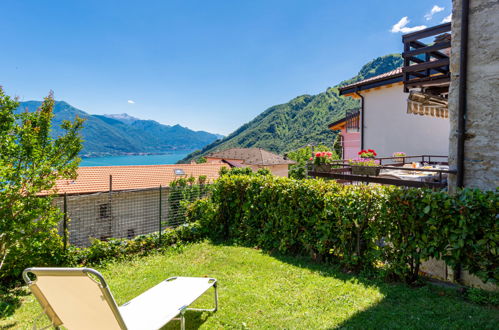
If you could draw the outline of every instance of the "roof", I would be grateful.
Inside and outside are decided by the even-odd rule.
[[[290,164],[294,164],[295,162],[291,160],[286,159],[282,156],[275,154],[260,148],[231,148],[219,152],[215,152],[208,155],[205,157],[212,158],[222,159],[229,160],[243,160],[245,165],[273,165]]]
[[[220,169],[229,165],[224,164],[205,164],[148,165],[132,166],[109,166],[79,167],[77,171],[77,179],[73,180],[57,180],[55,190],[57,194],[82,194],[109,191],[110,185],[110,176],[112,176],[112,191],[128,190],[152,188],[161,186],[167,186],[176,179],[187,176],[198,177],[202,175],[207,176],[208,182],[218,178]],[[182,169],[186,175],[175,175],[175,169]]]
[[[358,110],[350,114],[346,114],[343,118],[336,121],[328,125],[328,128],[332,130],[338,130],[343,128],[346,124],[347,120],[351,118],[360,116],[360,110]]]
[[[394,83],[402,81],[402,67],[393,70],[373,77],[371,77],[355,83],[340,87],[339,90],[341,95],[345,95],[353,93],[357,91],[366,90],[372,88]]]

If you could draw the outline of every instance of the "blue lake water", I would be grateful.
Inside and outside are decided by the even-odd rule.
[[[82,158],[80,166],[84,167],[91,166],[107,166],[130,165],[152,165],[169,164],[173,164],[187,156],[190,152],[181,151],[183,152],[173,152],[168,154],[156,155],[138,155],[116,156],[95,157],[89,158]]]

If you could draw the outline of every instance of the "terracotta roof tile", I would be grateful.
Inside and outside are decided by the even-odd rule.
[[[174,180],[181,177],[188,177],[192,176],[197,178],[202,175],[207,176],[208,183],[218,178],[219,171],[223,167],[229,167],[225,164],[177,164],[175,165],[153,165],[131,166],[109,166],[81,167],[77,169],[78,176],[76,180],[59,180],[56,182],[55,189],[58,194],[80,194],[109,191],[110,183],[110,176],[112,176],[112,189],[115,191],[123,190],[144,189],[162,186],[166,187]],[[175,175],[174,169],[182,169],[186,176]]]
[[[205,156],[209,158],[214,158],[232,160],[243,160],[244,164],[251,165],[271,165],[290,164],[294,164],[295,162],[291,160],[286,159],[283,157],[260,148],[231,148],[219,152],[215,152]]]
[[[399,68],[392,70],[382,74],[365,79],[352,84],[347,85],[340,87],[340,91],[354,87],[361,86],[372,82],[385,80],[386,79],[398,76],[398,75],[402,75],[402,67],[399,67]]]

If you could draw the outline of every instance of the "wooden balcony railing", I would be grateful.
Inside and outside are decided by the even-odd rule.
[[[450,81],[449,58],[449,50],[451,46],[450,34],[446,32],[451,31],[451,23],[446,23],[419,31],[403,35],[404,51],[402,55],[404,59],[403,73],[404,91],[407,92],[412,88],[420,87],[434,89],[441,93],[447,92]],[[432,36],[436,36],[434,42],[427,44],[421,40]]]
[[[356,109],[354,110],[350,110],[346,112],[346,128],[347,132],[359,132],[360,128],[360,109]]]

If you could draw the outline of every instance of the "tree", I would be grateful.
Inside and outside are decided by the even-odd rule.
[[[337,160],[339,158],[335,151],[324,145],[319,145],[314,147],[310,146],[303,147],[293,151],[287,153],[287,158],[294,160],[297,164],[289,165],[289,177],[296,179],[302,179],[306,178],[307,174],[307,163],[311,162],[311,157],[312,159],[315,152],[332,152],[332,159]]]
[[[199,157],[198,159],[197,157],[196,163],[199,164],[206,163],[207,161],[205,157]]]
[[[52,91],[46,98],[36,112],[17,112],[19,104],[16,99],[8,97],[0,87],[0,277],[18,276],[25,266],[39,266],[56,262],[61,244],[61,239],[57,232],[57,224],[60,219],[59,209],[51,202],[55,192],[53,188],[57,179],[64,178],[74,178],[80,161],[78,154],[82,147],[80,133],[83,123],[83,119],[77,118],[73,121],[64,121],[61,127],[64,133],[54,138],[50,136],[54,102]]]

